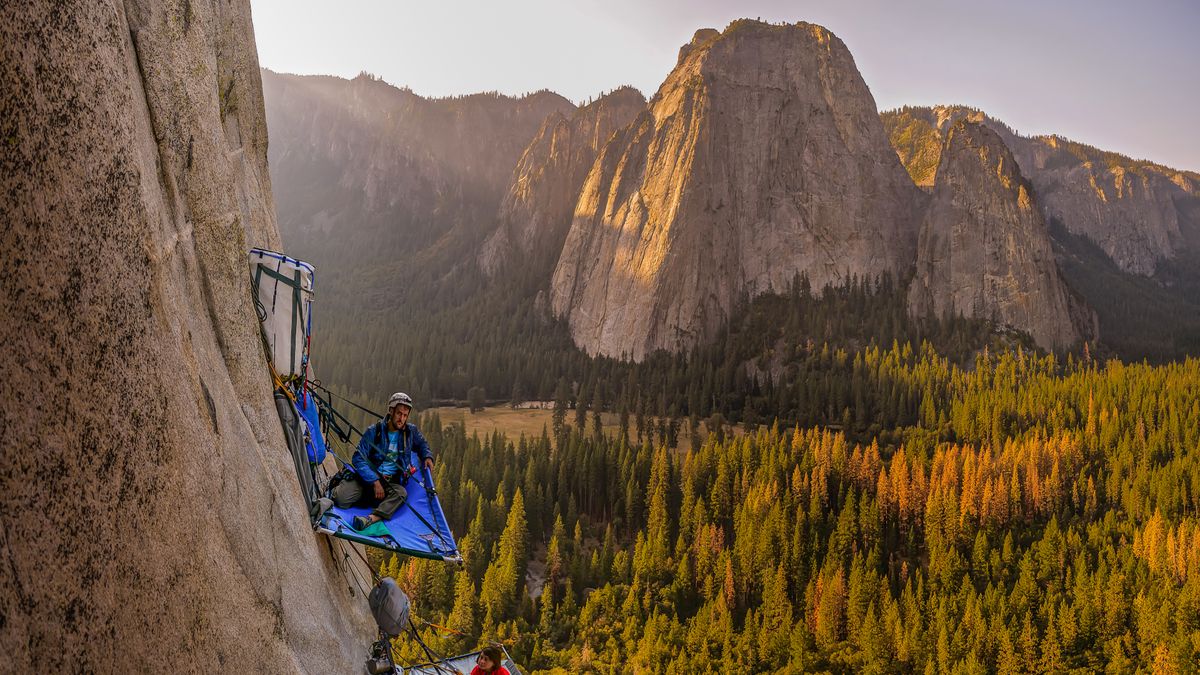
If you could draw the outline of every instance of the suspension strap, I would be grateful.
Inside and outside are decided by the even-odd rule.
[[[379,418],[386,417],[382,414],[364,407],[345,397],[339,395],[333,392],[316,381],[309,380],[309,386],[319,389],[332,398],[336,398],[374,417]]]
[[[421,619],[420,617],[414,617],[425,626],[429,627],[442,632],[457,635],[463,637],[473,637],[465,633]],[[410,612],[410,617],[413,616]]]
[[[409,624],[410,631],[417,642],[422,648],[434,669],[440,672],[446,672],[455,675],[462,675],[459,671],[445,667],[440,662],[445,658],[438,655],[430,649],[426,643],[422,640],[410,615]]]

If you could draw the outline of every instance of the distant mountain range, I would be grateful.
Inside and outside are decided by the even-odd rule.
[[[712,339],[748,297],[783,292],[800,276],[816,287],[886,274],[909,288],[909,312],[916,316],[964,315],[1028,334],[1046,350],[1097,340],[1127,358],[1171,358],[1200,349],[1200,176],[1121,156],[1052,136],[1025,138],[983,112],[962,106],[908,107],[880,114],[844,43],[826,29],[812,24],[774,25],[743,19],[721,31],[702,29],[680,51],[676,66],[650,101],[626,87],[579,107],[548,91],[517,98],[487,94],[429,100],[364,75],[353,80],[263,72],[272,177],[281,230],[291,252],[319,261],[332,296],[355,307],[389,302],[397,292],[454,304],[485,287],[538,288],[540,312],[564,320],[576,345],[589,353],[641,360],[656,350],[681,351]]]

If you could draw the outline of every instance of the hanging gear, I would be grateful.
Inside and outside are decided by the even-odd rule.
[[[398,636],[406,630],[409,621],[410,601],[406,594],[399,588],[394,579],[388,577],[380,580],[372,590],[369,596],[369,604],[373,615],[380,630],[385,634],[391,636]]]
[[[372,675],[383,675],[395,672],[396,667],[391,655],[391,645],[389,637],[383,636],[372,645],[371,654],[365,664],[367,672]]]

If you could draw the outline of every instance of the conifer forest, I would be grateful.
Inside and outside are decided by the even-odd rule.
[[[641,364],[589,358],[543,360],[558,370],[522,370],[509,390],[554,398],[553,423],[538,437],[475,436],[428,413],[419,422],[437,454],[436,482],[466,562],[463,568],[399,557],[372,559],[408,592],[437,649],[445,653],[474,649],[480,640],[502,642],[527,671],[567,673],[818,672],[1192,672],[1200,665],[1200,363],[1192,359],[1161,365],[1129,364],[1089,353],[1045,354],[1032,349],[1021,335],[999,335],[983,322],[912,323],[886,278],[871,288],[858,281],[814,296],[801,278],[790,295],[762,297],[749,304],[718,345],[683,356],[658,355]],[[604,433],[598,412],[619,413],[620,431]],[[397,640],[401,661],[423,660],[416,645]]]

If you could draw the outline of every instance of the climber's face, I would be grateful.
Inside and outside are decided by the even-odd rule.
[[[400,404],[402,405],[396,405],[392,410],[390,421],[393,429],[402,429],[405,425],[411,411],[411,407]]]
[[[477,664],[483,671],[490,672],[494,667],[494,665],[490,658],[486,655],[481,653],[477,659]]]

